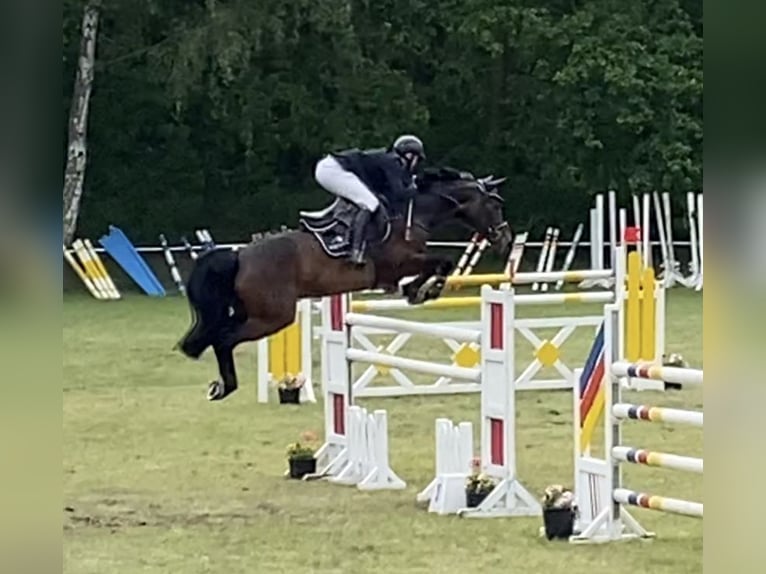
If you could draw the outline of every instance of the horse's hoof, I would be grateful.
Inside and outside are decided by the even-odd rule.
[[[214,401],[223,399],[226,395],[224,385],[219,381],[212,381],[209,385],[207,395],[208,401]]]
[[[212,381],[209,386],[208,389],[207,397],[209,401],[214,401],[221,400],[232,394],[233,392],[237,390],[237,385],[228,387],[223,383],[219,381]]]
[[[444,277],[433,276],[424,282],[422,286],[418,290],[416,297],[419,303],[438,298],[441,294],[444,288],[446,281]]]
[[[411,290],[405,293],[408,304],[413,305],[417,305],[422,304],[424,300],[421,296],[421,289],[414,291]]]
[[[432,287],[428,292],[425,299],[435,299],[439,298],[442,294],[446,284],[446,277],[438,276]]]

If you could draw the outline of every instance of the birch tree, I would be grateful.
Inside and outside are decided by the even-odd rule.
[[[70,111],[68,130],[68,149],[63,192],[63,240],[67,245],[71,242],[75,232],[82,197],[87,159],[87,130],[89,101],[93,85],[97,31],[102,0],[89,0],[84,7],[80,45],[80,51]]]

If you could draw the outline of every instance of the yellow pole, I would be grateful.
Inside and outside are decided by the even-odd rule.
[[[626,311],[626,347],[625,345],[626,359],[634,363],[640,359],[641,347],[641,342],[640,337],[641,327],[640,323],[641,317],[640,310],[640,274],[641,262],[639,252],[633,251],[628,256],[628,283]]]
[[[103,299],[105,296],[98,291],[91,280],[83,269],[68,250],[67,252],[66,245],[63,248],[63,253],[64,257],[71,267],[75,272],[91,294],[97,299]]]
[[[643,296],[641,304],[641,312],[642,316],[641,325],[641,343],[640,360],[645,361],[654,361],[656,358],[655,339],[656,319],[654,291],[655,287],[655,280],[654,269],[648,266],[644,271],[642,277],[642,290]]]
[[[281,380],[285,375],[287,371],[285,361],[285,329],[269,336],[269,369],[272,379],[277,380]]]
[[[104,264],[89,239],[84,239],[84,245],[92,259],[104,283],[108,288],[109,294],[111,298],[117,299],[121,298],[120,294],[112,280]]]
[[[285,366],[286,372],[294,376],[302,372],[301,363],[301,329],[300,320],[297,320],[284,330],[284,340]]]

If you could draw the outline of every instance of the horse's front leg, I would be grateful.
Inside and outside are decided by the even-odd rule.
[[[402,286],[402,293],[410,304],[421,304],[428,300],[436,299],[440,296],[446,284],[447,278],[455,266],[452,261],[444,257],[421,255],[416,255],[410,263],[419,269],[418,275],[412,280]]]

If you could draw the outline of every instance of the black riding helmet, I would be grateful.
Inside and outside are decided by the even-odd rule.
[[[392,146],[392,150],[405,160],[406,164],[412,169],[415,157],[422,161],[426,159],[423,142],[417,137],[413,135],[400,135],[394,142]]]

